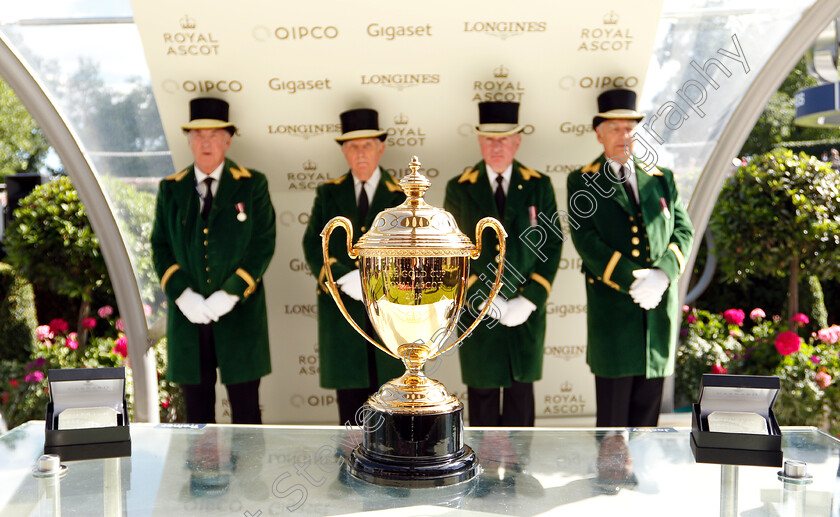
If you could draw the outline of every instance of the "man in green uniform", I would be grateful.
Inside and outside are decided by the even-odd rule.
[[[266,178],[262,173],[242,167],[225,157],[236,127],[228,121],[229,105],[224,101],[212,98],[197,98],[190,101],[190,122],[183,126],[195,161],[191,166],[160,181],[154,226],[151,237],[154,265],[167,299],[168,379],[181,384],[185,400],[187,421],[193,423],[215,423],[216,367],[220,370],[221,382],[226,386],[234,423],[260,424],[259,391],[260,378],[271,372],[265,294],[261,279],[269,264],[275,248],[275,214],[269,195]]]
[[[354,230],[354,244],[369,228],[377,214],[384,209],[399,205],[406,199],[399,186],[379,163],[385,149],[386,132],[379,128],[377,111],[361,107],[341,113],[342,136],[336,138],[350,168],[347,173],[318,187],[312,211],[303,239],[304,254],[313,274],[317,274],[319,357],[321,388],[336,389],[339,414],[339,425],[358,425],[356,414],[369,397],[384,383],[401,375],[406,370],[400,361],[373,347],[347,323],[325,286],[326,279],[320,234],[329,220],[337,216],[345,216],[351,220]],[[362,301],[362,291],[358,260],[354,261],[348,257],[345,238],[333,234],[330,245],[331,269],[349,314],[372,337],[377,337],[367,319]]]
[[[605,151],[591,163],[571,173],[567,181],[571,236],[583,263],[587,294],[587,359],[596,381],[597,426],[657,426],[664,377],[673,373],[676,335],[680,320],[678,281],[692,247],[693,228],[675,186],[673,174],[670,170],[633,160],[633,129],[644,116],[636,111],[636,96],[632,90],[617,89],[602,93],[598,98],[599,112],[592,121],[598,139]]]
[[[501,221],[508,234],[504,270],[504,286],[485,319],[459,349],[462,378],[468,389],[468,414],[470,426],[533,426],[535,416],[533,382],[541,378],[546,321],[546,303],[561,255],[562,234],[557,223],[557,210],[554,190],[548,177],[514,160],[521,141],[522,126],[518,124],[518,103],[504,102],[479,103],[479,124],[476,131],[483,160],[447,184],[444,206],[455,218],[460,229],[474,241],[475,224],[483,217],[492,216]],[[458,324],[461,329],[472,323],[495,277],[499,247],[495,236],[484,235],[482,255],[471,263],[472,273],[468,280],[468,305]]]

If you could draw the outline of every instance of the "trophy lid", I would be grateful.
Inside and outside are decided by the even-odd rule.
[[[400,255],[402,251],[411,250],[412,257],[420,254],[428,256],[469,256],[475,247],[467,236],[460,231],[453,216],[445,210],[427,204],[423,197],[431,182],[423,175],[418,172],[421,165],[417,157],[413,156],[409,166],[412,172],[400,181],[400,185],[407,198],[401,205],[380,212],[376,217],[369,231],[360,238],[355,247],[360,256],[373,256]]]

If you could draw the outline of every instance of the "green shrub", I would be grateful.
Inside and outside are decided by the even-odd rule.
[[[35,337],[36,319],[32,286],[22,278],[18,276],[10,265],[0,262],[0,359],[15,360],[25,360],[31,352]]]

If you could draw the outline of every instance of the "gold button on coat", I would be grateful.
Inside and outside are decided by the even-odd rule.
[[[640,243],[640,239],[637,237],[633,237],[631,240],[631,242],[633,245],[637,245]]]
[[[631,252],[631,255],[634,257],[639,257],[640,255],[640,254],[639,250],[635,249],[634,248]]]

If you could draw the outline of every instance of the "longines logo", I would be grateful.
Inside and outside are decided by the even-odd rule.
[[[581,167],[586,164],[549,164],[544,167],[543,171],[547,173],[567,174]]]
[[[574,387],[572,383],[566,381],[559,386],[559,393],[545,395],[543,415],[578,415],[584,412],[586,404],[584,397],[579,393],[574,392]]]
[[[310,214],[305,212],[295,213],[287,210],[278,212],[278,220],[282,226],[290,226],[301,225],[306,226],[308,223],[310,218]]]
[[[578,79],[570,75],[562,77],[559,81],[559,87],[564,90],[569,90],[575,87],[579,87],[585,89],[632,88],[638,85],[639,80],[637,76],[596,76],[598,77],[583,76]]]
[[[367,86],[382,86],[394,88],[400,91],[410,87],[425,85],[432,85],[440,83],[440,74],[372,74],[368,75],[361,75],[361,84]]]
[[[300,315],[311,317],[317,317],[317,305],[313,304],[305,305],[307,304],[284,304],[284,310],[285,314]]]
[[[302,138],[307,140],[312,137],[334,134],[338,134],[342,131],[340,124],[330,123],[324,123],[320,124],[277,124],[268,126],[268,134],[275,135],[292,136]]]
[[[394,126],[387,128],[387,137],[386,142],[388,146],[404,147],[409,146],[423,146],[426,138],[425,132],[419,127],[409,125],[409,118],[403,113],[401,113],[394,118]]]
[[[392,41],[397,38],[414,37],[427,37],[432,36],[432,27],[430,24],[405,26],[400,25],[392,26],[384,26],[377,23],[372,23],[367,26],[366,32],[368,36],[376,38],[382,38],[389,41]]]
[[[586,345],[564,345],[562,346],[544,346],[544,356],[561,358],[567,361],[575,358],[584,357],[586,352]]]
[[[407,167],[398,169],[390,168],[386,168],[386,171],[398,181],[404,177],[411,174],[411,169]],[[421,167],[418,171],[427,177],[432,178],[436,178],[439,174],[439,170],[435,168],[425,168]]]
[[[317,164],[311,160],[308,160],[302,164],[302,170],[298,172],[293,172],[287,173],[287,180],[289,181],[288,190],[292,191],[307,190],[313,190],[325,182],[336,178],[328,173],[321,173],[317,171]]]
[[[563,318],[570,315],[577,314],[586,314],[587,310],[587,304],[555,304],[549,301],[546,306],[546,311],[547,315]]]
[[[580,40],[577,51],[627,51],[634,40],[629,28],[623,28],[618,25],[620,18],[616,12],[611,10],[603,16],[601,26],[589,28],[582,28]]]
[[[521,82],[510,79],[510,69],[502,65],[493,70],[493,80],[479,80],[473,81],[473,101],[493,101],[520,102],[525,91]]]
[[[167,79],[162,82],[163,89],[168,93],[176,93],[180,92],[195,93],[213,93],[217,92],[224,93],[240,93],[243,89],[243,82],[238,80],[209,80],[205,79],[201,80],[187,80],[180,83],[171,79]]]
[[[588,133],[594,132],[594,128],[593,128],[591,123],[577,123],[566,121],[561,123],[559,127],[560,132],[564,134],[571,134],[575,136],[582,136]]]
[[[312,276],[309,266],[304,259],[295,258],[290,260],[289,265],[291,271],[304,273],[305,275]]]
[[[298,356],[298,366],[299,368],[298,375],[306,375],[304,376],[317,375],[319,372],[319,357],[317,351],[317,345],[314,353],[301,355]]]
[[[220,41],[210,32],[196,32],[197,23],[195,18],[186,15],[179,19],[179,28],[181,29],[174,32],[167,32],[163,33],[163,38],[166,49],[166,56],[212,56],[219,55]]]
[[[301,92],[307,91],[328,90],[332,89],[329,78],[313,80],[286,80],[275,77],[268,80],[268,85],[271,90],[283,92],[292,95]]]
[[[477,21],[464,21],[464,32],[471,33],[479,33],[497,37],[504,40],[510,37],[533,33],[545,32],[547,28],[547,22],[543,21],[495,21],[491,22]]]

